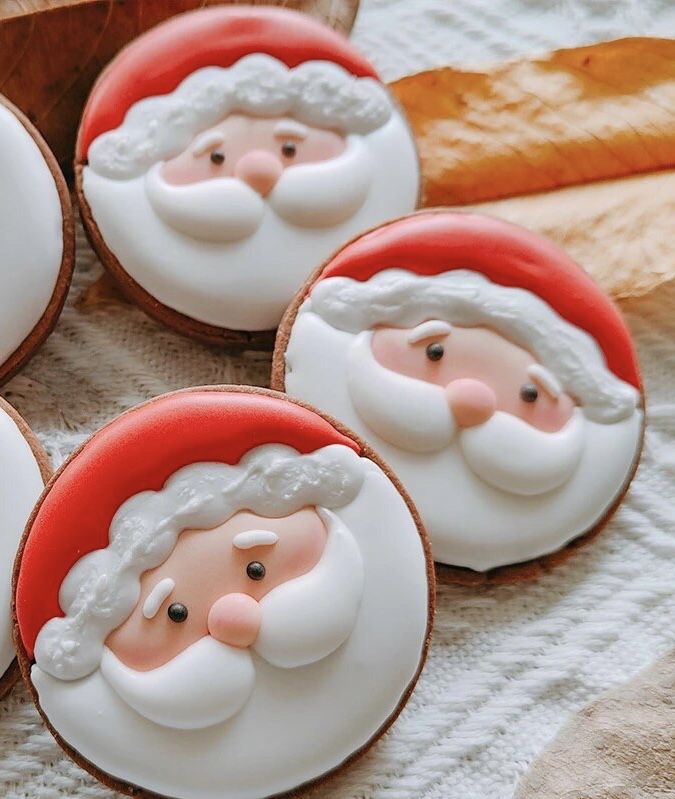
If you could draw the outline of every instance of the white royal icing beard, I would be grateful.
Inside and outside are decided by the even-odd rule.
[[[489,426],[453,436],[443,408],[432,400],[426,407],[427,415],[413,411],[409,420],[404,415],[425,396],[434,396],[432,386],[403,385],[406,379],[355,353],[354,342],[370,339],[333,328],[311,311],[311,301],[306,301],[294,323],[286,353],[286,392],[326,410],[368,440],[399,476],[419,510],[431,539],[436,561],[481,570],[524,561],[555,551],[594,526],[623,491],[640,447],[643,416],[640,409],[612,424],[593,422],[580,411],[561,435],[550,438],[549,462],[545,453],[530,456],[543,471],[541,476],[534,475],[525,456],[533,448],[528,439],[546,440],[549,435],[533,429],[514,443],[524,429],[516,420],[493,419],[494,433],[508,438],[510,451],[496,451],[499,439],[493,439],[491,452]],[[405,448],[417,430],[422,430],[426,445],[413,452]],[[353,397],[349,389],[356,384],[355,362],[364,367],[360,390]],[[376,417],[377,398],[383,401],[381,415]],[[376,386],[381,376],[384,394],[380,396]],[[527,496],[534,488],[545,492]],[[433,444],[436,434],[440,446]]]
[[[389,218],[409,212],[416,206],[419,180],[417,153],[407,124],[397,111],[383,126],[362,137],[352,136],[346,152],[332,161],[290,167],[266,201],[251,196],[245,186],[224,188],[227,181],[208,181],[215,185],[162,190],[155,173],[126,180],[105,178],[86,166],[83,171],[83,189],[94,219],[109,249],[132,279],[161,303],[198,321],[230,329],[255,331],[275,328],[291,298],[317,264],[350,237]],[[233,203],[235,194],[244,200],[231,220],[211,200],[223,189]],[[194,207],[209,207],[199,222],[187,195],[194,191],[200,196]],[[191,218],[195,214],[193,235],[185,235]],[[208,238],[198,241],[197,232]],[[151,203],[145,185],[150,186]],[[250,228],[254,233],[242,239]]]
[[[355,499],[335,512],[335,516],[352,534],[362,558],[364,580],[353,629],[333,653],[305,666],[282,668],[272,665],[254,651],[255,684],[247,701],[228,721],[204,729],[180,730],[152,723],[122,701],[99,670],[79,680],[62,681],[33,666],[31,675],[41,706],[54,728],[76,751],[111,776],[164,795],[189,799],[256,799],[290,790],[335,768],[370,739],[394,711],[418,669],[428,622],[428,587],[422,543],[405,502],[385,474],[371,462],[364,460],[365,476],[363,487]],[[357,573],[346,546],[342,563],[353,581]],[[281,603],[291,612],[296,598],[290,593]],[[279,633],[279,645],[286,633],[293,635],[292,625]],[[316,604],[320,614],[330,606],[325,600]],[[302,577],[285,584],[288,591],[302,581]],[[280,586],[268,595],[270,614],[273,594],[285,586]],[[277,645],[270,638],[266,658]],[[312,610],[312,600],[307,601],[305,610]],[[399,579],[405,569],[406,581]]]
[[[35,142],[23,126],[9,110],[0,105],[0,180],[0,365],[7,360],[36,326],[47,308],[57,282],[63,256],[62,209],[54,178]]]
[[[281,668],[293,668],[310,664],[330,655],[346,640],[354,627],[363,590],[363,564],[358,547],[352,535],[334,514],[318,508],[327,525],[329,534],[324,552],[318,564],[306,574],[278,586],[261,599],[262,621],[260,631],[252,649],[271,664]],[[144,717],[158,724],[179,729],[197,729],[224,722],[240,711],[254,689],[255,669],[250,650],[222,644],[210,636],[205,636],[165,664],[149,671],[137,671],[121,663],[109,648],[104,649],[101,667],[102,675],[122,699]]]
[[[14,650],[10,609],[13,562],[17,547],[29,516],[43,488],[43,483],[38,463],[28,443],[13,420],[4,410],[0,409],[0,530],[2,534],[2,550],[0,554],[0,677],[7,670],[14,657]]]

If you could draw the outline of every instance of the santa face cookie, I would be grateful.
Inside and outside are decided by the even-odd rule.
[[[277,795],[321,779],[369,746],[395,718],[415,682],[426,651],[433,602],[431,569],[425,542],[406,499],[369,450],[315,412],[263,389],[193,389],[161,397],[127,412],[92,437],[61,469],[39,505],[17,560],[16,609],[22,669],[45,718],[68,752],[105,783],[135,795],[140,791],[183,799],[241,799]]]
[[[395,471],[417,505],[431,539],[436,561],[480,572],[545,557],[601,525],[626,489],[636,467],[642,441],[643,417],[639,370],[629,333],[617,310],[590,278],[558,248],[528,231],[489,217],[443,211],[417,214],[387,224],[346,245],[314,277],[297,298],[279,330],[272,385],[325,409],[363,436]],[[534,572],[531,566],[505,571],[512,577]],[[478,580],[480,575],[456,571],[459,579]]]
[[[255,346],[268,341],[289,302],[316,265],[349,238],[389,218],[415,209],[419,187],[419,169],[415,145],[407,123],[371,65],[340,35],[303,14],[278,8],[218,7],[182,15],[155,28],[124,49],[106,69],[92,91],[82,120],[77,151],[78,194],[89,234],[102,259],[127,292],[151,315],[187,334],[215,342]]]
[[[24,364],[53,328],[63,305],[72,273],[74,253],[74,234],[72,214],[66,185],[55,160],[37,131],[23,114],[0,96],[0,382],[4,382]]]
[[[11,618],[12,570],[16,551],[28,519],[50,473],[48,458],[35,437],[19,414],[6,402],[0,398],[0,697],[7,692],[18,676],[15,661]]]

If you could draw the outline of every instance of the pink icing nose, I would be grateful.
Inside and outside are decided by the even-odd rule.
[[[207,625],[210,635],[223,643],[237,647],[248,647],[255,641],[260,627],[262,615],[259,603],[248,595],[241,593],[230,593],[219,598],[212,606],[208,614]]]
[[[473,379],[466,378],[453,381],[447,386],[446,391],[448,402],[456,423],[458,427],[468,427],[480,424],[488,420],[496,410],[496,397],[492,389],[484,383]]]
[[[282,174],[283,166],[280,160],[270,152],[263,150],[254,150],[245,154],[237,161],[234,171],[235,176],[246,183],[263,197],[269,194]]]

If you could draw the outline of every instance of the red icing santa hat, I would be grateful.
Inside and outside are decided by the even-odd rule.
[[[279,8],[213,7],[175,17],[153,29],[127,46],[106,68],[95,85],[84,111],[78,138],[77,157],[79,163],[91,159],[90,146],[103,135],[119,129],[126,135],[113,139],[99,159],[111,177],[121,176],[126,166],[110,166],[110,161],[137,149],[152,149],[154,158],[162,157],[176,140],[148,141],[147,130],[172,125],[179,117],[178,128],[188,126],[187,135],[193,135],[233,110],[263,114],[267,107],[274,113],[290,113],[309,123],[365,132],[385,122],[393,107],[373,67],[341,35],[301,13]],[[142,108],[129,126],[124,120],[128,113],[148,98],[172,97],[178,91],[173,103]],[[196,73],[198,77],[180,94],[180,85]],[[212,67],[228,70],[229,74],[215,75]],[[255,80],[256,70],[260,71],[261,79]],[[314,64],[314,72],[304,68]],[[141,141],[139,125],[144,135]]]
[[[303,456],[337,443],[360,455],[359,446],[316,413],[285,399],[268,394],[220,390],[189,390],[163,396],[127,412],[97,432],[62,468],[39,504],[25,543],[16,580],[16,614],[21,638],[30,658],[33,654],[36,638],[47,621],[64,615],[59,603],[59,591],[68,572],[85,554],[108,547],[112,519],[126,500],[144,491],[159,491],[170,477],[183,467],[196,463],[237,464],[249,451],[266,444],[287,445]]]
[[[627,327],[618,310],[595,282],[563,251],[551,242],[525,229],[492,217],[468,213],[436,212],[422,212],[384,225],[346,245],[325,267],[309,292],[328,278],[345,277],[364,282],[386,270],[397,268],[422,276],[433,276],[458,270],[471,270],[482,275],[494,284],[525,289],[542,300],[569,324],[590,335],[599,347],[609,370],[622,381],[640,390],[641,378],[635,350]],[[373,297],[363,301],[374,305]]]

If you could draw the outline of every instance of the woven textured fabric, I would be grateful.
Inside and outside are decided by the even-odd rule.
[[[626,502],[600,538],[538,583],[480,590],[440,586],[435,636],[427,666],[412,699],[391,732],[359,763],[315,794],[329,799],[504,799],[511,797],[517,780],[571,714],[608,687],[627,679],[674,645],[675,559],[673,484],[675,477],[675,404],[672,399],[675,370],[675,285],[670,285],[623,306],[640,351],[649,399],[649,424],[643,460]],[[78,311],[75,302],[102,271],[80,231],[76,275],[67,306],[54,334],[28,367],[2,393],[27,417],[57,466],[90,432],[128,407],[157,394],[189,385],[231,382],[266,385],[270,357],[263,355],[230,356],[185,340],[148,320],[141,312],[123,303]],[[675,8],[669,0],[548,0],[364,0],[354,34],[355,42],[370,56],[386,80],[439,64],[477,65],[521,54],[631,34],[675,34]],[[18,685],[0,706],[0,794],[7,799],[111,799],[114,795],[68,760],[45,729],[24,688]]]

